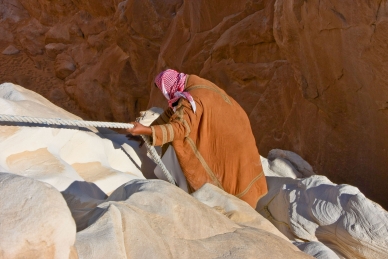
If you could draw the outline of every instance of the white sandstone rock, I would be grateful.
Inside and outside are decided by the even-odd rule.
[[[341,258],[388,258],[388,213],[380,206],[367,198],[355,187],[348,185],[337,185],[328,180],[325,176],[314,175],[303,179],[293,179],[289,177],[280,177],[288,173],[278,173],[279,177],[276,177],[276,172],[272,171],[270,176],[266,176],[269,189],[269,193],[258,202],[257,211],[267,218],[284,234],[291,240],[300,241],[304,240],[311,241],[319,241],[331,249]],[[304,163],[295,166],[295,160],[287,162],[295,168],[306,168]],[[264,167],[265,172],[270,168]],[[287,169],[290,171],[295,169]]]
[[[133,150],[132,146],[137,146],[137,143],[128,141],[124,136],[109,130],[104,131],[121,138],[121,145],[106,138],[93,127],[83,128],[71,126],[59,126],[33,125],[26,123],[9,123],[0,122],[0,167],[3,171],[30,177],[51,184],[60,191],[64,191],[74,181],[86,181],[93,182],[107,194],[110,193],[123,184],[133,179],[145,179],[140,170],[142,162]],[[75,119],[79,118],[54,105],[40,95],[16,85],[10,83],[0,84],[0,112],[6,114],[50,118]],[[121,146],[125,145],[125,149]]]
[[[318,259],[340,259],[340,257],[336,254],[329,248],[323,244],[319,242],[313,242],[295,242],[294,244],[302,251]]]
[[[234,196],[229,194],[217,187],[211,184],[207,183],[198,190],[190,195],[192,196],[201,202],[213,208],[222,213],[234,222],[240,225],[252,227],[260,229],[267,231],[284,239],[288,241],[287,237],[282,234],[276,227],[267,220],[260,214],[255,211],[250,205]]]
[[[99,205],[96,210],[95,222],[83,231],[77,233],[76,246],[80,258],[177,258],[181,259],[192,258],[312,258],[307,255],[295,249],[291,243],[283,238],[261,229],[259,224],[254,224],[255,219],[250,212],[246,215],[242,211],[239,218],[245,218],[247,225],[251,224],[258,227],[247,226],[237,224],[218,210],[210,207],[198,201],[180,189],[164,181],[158,180],[134,180],[121,187],[111,194],[107,201]],[[239,207],[250,206],[243,202],[235,200],[233,206]],[[208,188],[203,195],[199,194],[196,196],[204,196],[212,190]]]
[[[297,178],[302,178],[310,176],[315,174],[310,164],[303,160],[300,156],[293,152],[278,149],[274,149],[269,152],[267,159],[261,157],[264,170],[265,176],[274,176],[289,177],[294,179]]]
[[[38,94],[21,86],[11,83],[4,83],[0,85],[0,108],[1,114],[17,115],[50,118],[75,119],[80,119],[79,117],[74,115],[55,105],[49,101],[45,98]]]
[[[110,133],[103,133],[104,137],[113,141],[114,142],[119,144],[122,148],[135,163],[140,166],[142,174],[148,179],[156,179],[154,172],[156,165],[149,154],[145,145],[141,147],[137,144],[128,141],[124,135],[118,134],[112,132]],[[148,110],[140,112],[140,117],[137,118],[137,121],[146,126],[149,126],[162,112],[163,114],[163,109],[157,107],[153,107]],[[158,153],[160,153],[160,147],[155,147]]]
[[[77,254],[74,246],[76,230],[74,221],[67,206],[65,201],[60,193],[51,186],[32,179],[11,174],[0,173],[0,257],[9,259],[16,258],[77,258]]]

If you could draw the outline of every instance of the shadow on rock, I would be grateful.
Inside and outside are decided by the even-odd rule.
[[[89,226],[89,220],[95,213],[99,204],[103,203],[108,196],[94,183],[79,181],[74,181],[65,191],[61,192],[63,196],[66,201],[69,208],[76,223],[77,228],[77,232],[82,230]]]

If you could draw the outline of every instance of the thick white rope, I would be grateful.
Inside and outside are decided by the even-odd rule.
[[[126,129],[133,128],[134,124],[125,123],[105,122],[95,121],[73,120],[64,119],[58,118],[50,118],[32,117],[26,116],[8,115],[0,114],[0,121],[11,122],[16,122],[33,123],[49,125],[56,125],[73,126],[86,127],[90,126],[94,127],[111,128],[119,128]],[[152,145],[148,136],[142,135],[142,137],[145,142],[147,149],[155,163],[159,165],[162,171],[170,183],[176,185],[175,181],[171,174],[168,171],[154,147]]]

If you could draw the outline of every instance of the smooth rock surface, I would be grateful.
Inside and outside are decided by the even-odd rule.
[[[212,184],[206,184],[194,193],[190,194],[199,201],[215,209],[226,216],[234,222],[242,226],[247,226],[261,229],[267,231],[288,241],[287,237],[286,237],[268,221],[262,217],[262,215],[256,212],[251,206],[247,206],[247,203],[241,200],[230,194],[226,193]],[[298,251],[297,248],[293,250]]]
[[[77,253],[74,247],[76,229],[75,224],[65,201],[60,193],[50,185],[28,178],[19,176],[12,174],[0,173],[0,245],[0,257],[10,259],[15,258],[61,258],[65,259],[70,258],[77,258]]]
[[[311,242],[294,242],[295,245],[302,251],[318,259],[339,259],[341,258],[330,249],[320,242],[313,241]]]
[[[224,258],[312,258],[299,251],[290,242],[279,236],[266,231],[266,223],[260,224],[264,219],[256,216],[257,222],[250,221],[252,226],[240,225],[231,220],[218,209],[214,209],[198,201],[183,191],[172,185],[160,180],[134,180],[117,189],[107,200],[107,202],[100,204],[96,213],[100,217],[89,228],[77,233],[76,245],[80,258],[105,258],[109,257],[122,258]],[[249,205],[241,201],[234,201],[239,207],[248,209]],[[246,214],[242,211],[240,215],[250,217],[250,213]],[[209,195],[211,188],[205,191]],[[264,226],[264,231],[260,225]]]

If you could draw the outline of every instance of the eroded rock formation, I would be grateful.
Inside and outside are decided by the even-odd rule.
[[[123,121],[133,120],[139,112],[147,107],[165,105],[163,97],[152,88],[152,79],[160,70],[168,67],[200,75],[213,81],[222,87],[240,103],[250,117],[259,150],[264,157],[273,147],[294,151],[311,163],[317,173],[327,175],[333,182],[353,184],[384,207],[388,206],[388,191],[384,184],[388,181],[388,140],[386,131],[388,127],[387,110],[388,93],[385,89],[388,81],[386,68],[387,4],[383,1],[328,1],[324,0],[302,1],[267,0],[221,1],[148,0],[142,1],[106,1],[99,3],[88,1],[5,0],[0,3],[0,52],[0,80],[18,83],[41,94],[67,110],[84,118]]]
[[[329,255],[335,251],[337,258],[386,258],[388,253],[388,213],[379,205],[365,197],[356,187],[348,185],[338,185],[333,183],[324,176],[318,175],[312,175],[310,170],[303,170],[309,167],[304,160],[291,152],[277,150],[273,150],[270,159],[263,159],[263,164],[269,188],[268,194],[259,201],[256,210],[271,221],[275,226],[291,240],[294,240],[300,249],[312,255],[326,254],[327,258],[336,258]]]

